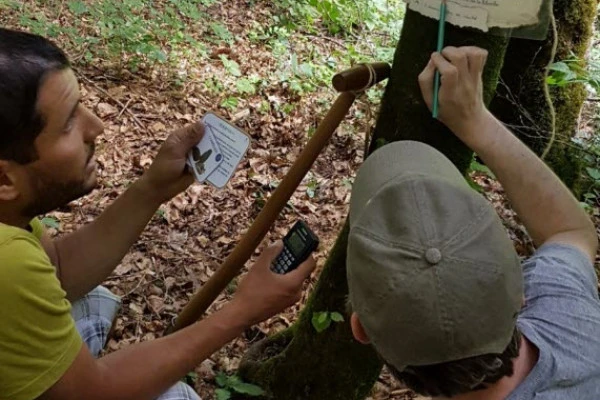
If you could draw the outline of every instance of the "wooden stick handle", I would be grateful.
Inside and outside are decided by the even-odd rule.
[[[239,273],[260,243],[307,173],[351,107],[356,97],[353,93],[348,92],[340,95],[288,173],[267,202],[245,235],[215,273],[193,298],[178,317],[171,332],[181,329],[199,320],[213,302],[226,287]]]
[[[364,91],[389,77],[391,73],[391,67],[388,63],[382,62],[377,63],[361,64],[335,75],[333,79],[333,85],[336,90],[340,92],[359,92]]]

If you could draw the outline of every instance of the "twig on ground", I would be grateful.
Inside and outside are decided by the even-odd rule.
[[[116,119],[120,118],[123,113],[128,110],[129,103],[130,104],[133,100],[134,99],[130,98],[125,105],[121,110],[117,116]]]
[[[340,47],[346,49],[346,44],[335,39],[336,38],[325,37],[327,36],[309,35],[305,35],[308,37],[315,39],[317,39],[330,42],[335,44]]]

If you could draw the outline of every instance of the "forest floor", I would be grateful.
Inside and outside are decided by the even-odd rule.
[[[234,177],[225,189],[217,190],[210,186],[197,184],[160,208],[141,237],[105,284],[124,300],[109,351],[159,337],[190,298],[211,276],[242,236],[306,143],[308,137],[330,106],[335,95],[328,82],[334,72],[350,67],[349,62],[384,56],[365,46],[360,48],[354,61],[341,57],[341,53],[350,51],[351,40],[323,33],[302,34],[288,31],[283,39],[276,42],[261,37],[273,23],[276,11],[268,2],[231,0],[210,5],[205,11],[212,21],[220,21],[232,35],[231,40],[205,41],[206,31],[190,29],[187,33],[207,43],[201,56],[167,68],[139,68],[135,73],[119,63],[96,59],[75,64],[82,88],[84,104],[103,119],[106,129],[98,141],[99,186],[93,193],[53,213],[48,221],[53,234],[65,234],[94,219],[148,167],[159,146],[170,131],[196,120],[210,110],[232,121],[252,137],[252,145]],[[364,157],[364,135],[373,127],[382,86],[359,100],[271,230],[264,243],[279,239],[297,219],[304,219],[322,239],[316,257],[320,269],[345,219],[353,178]],[[319,275],[316,270],[300,304],[253,328],[198,366],[195,386],[204,399],[213,399],[217,372],[234,373],[246,349],[253,343],[292,324]],[[475,173],[474,179],[498,211],[520,254],[524,256],[531,254],[532,246],[523,227],[507,203],[500,185],[484,173]],[[414,399],[414,395],[396,383],[384,372],[373,390],[372,399]],[[581,129],[598,131],[597,104],[589,103],[582,118]],[[50,20],[63,25],[76,16],[67,8],[57,15],[53,10],[38,8]],[[0,24],[16,27],[23,23],[18,13],[2,13]],[[233,283],[209,310],[214,312],[230,299],[236,287]],[[69,47],[69,55],[77,60],[85,56],[85,48]],[[239,76],[249,77],[247,86],[238,86]],[[600,223],[597,207],[594,218],[598,227]],[[365,39],[357,34],[353,44]],[[64,37],[60,35],[55,40],[60,44]]]

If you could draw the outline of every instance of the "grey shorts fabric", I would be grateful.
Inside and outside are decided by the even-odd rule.
[[[72,315],[75,321],[75,325],[81,336],[84,342],[88,347],[92,355],[97,358],[107,343],[110,330],[119,310],[121,302],[119,298],[104,287],[99,286],[81,299],[72,303]],[[156,400],[201,400],[192,388],[180,381]]]

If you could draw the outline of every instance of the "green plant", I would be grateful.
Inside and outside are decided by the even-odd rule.
[[[483,173],[489,177],[493,179],[497,179],[493,173],[487,166],[480,163],[477,159],[475,155],[474,156],[470,165],[469,170],[471,172],[478,172]]]
[[[589,85],[594,90],[599,93],[600,89],[600,64],[591,60],[588,62],[587,67],[584,67],[585,63],[584,61],[575,57],[573,57],[568,59],[557,62],[550,65],[549,70],[550,72],[547,78],[547,82],[549,85],[560,86],[576,83],[581,83]]]
[[[235,61],[228,58],[224,55],[220,55],[220,58],[226,70],[232,75],[236,77],[240,77],[242,75],[239,64]]]
[[[51,216],[46,216],[41,219],[41,223],[45,226],[49,228],[55,229],[59,229],[60,228],[60,224],[59,220],[55,217]]]
[[[311,321],[312,325],[317,332],[317,333],[321,333],[330,327],[333,322],[339,323],[344,322],[344,318],[342,314],[338,312],[333,312],[325,311],[323,312],[314,312]]]
[[[239,100],[235,97],[227,97],[226,99],[222,101],[221,106],[222,107],[227,109],[234,110],[236,109],[239,103]]]
[[[77,0],[72,0],[65,2],[49,2],[42,0],[36,0],[19,4],[8,0],[1,0],[20,12],[20,25],[36,34],[52,37],[62,36],[62,46],[76,54],[82,54],[77,59],[88,63],[98,59],[107,61],[126,62],[133,70],[142,64],[150,65],[168,62],[177,62],[178,53],[193,49],[202,55],[205,51],[204,45],[186,33],[191,28],[205,20],[206,14],[202,8],[211,5],[215,0],[170,0],[166,1],[146,0],[107,0],[96,2]],[[221,40],[229,39],[221,30],[214,28],[213,33]],[[68,23],[62,25],[57,22],[65,13],[69,14]]]
[[[316,195],[319,188],[319,183],[311,174],[311,176],[307,184],[307,187],[306,192],[309,198],[313,199]]]
[[[588,189],[586,193],[583,194],[584,204],[587,206],[588,210],[594,213],[598,213],[597,207],[600,206],[600,167],[587,167],[586,171],[591,180],[591,184]]]
[[[246,78],[242,78],[236,81],[236,88],[239,94],[246,94],[253,95],[256,93],[256,89],[255,82],[251,79]]]
[[[215,22],[214,22],[210,24],[211,29],[215,36],[222,41],[229,43],[227,44],[232,44],[233,42],[234,37],[233,36],[227,27],[221,23]]]
[[[216,383],[221,388],[215,389],[216,399],[219,400],[227,400],[231,398],[234,393],[236,393],[252,397],[260,396],[264,394],[263,389],[255,385],[243,382],[237,375],[229,376],[221,372],[216,377]]]

